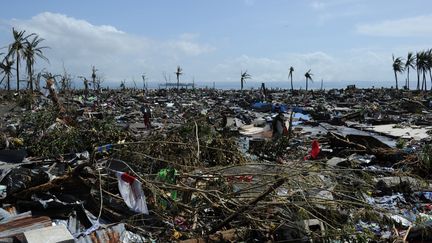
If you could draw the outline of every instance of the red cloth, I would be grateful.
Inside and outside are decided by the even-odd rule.
[[[310,154],[313,159],[316,159],[318,156],[320,152],[320,146],[318,141],[316,140],[315,139],[312,143],[312,149]]]
[[[121,175],[121,179],[126,182],[130,184],[131,184],[135,181],[135,177],[134,177],[130,175],[125,172],[126,173],[122,173]]]

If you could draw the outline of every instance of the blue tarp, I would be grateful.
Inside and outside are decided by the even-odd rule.
[[[286,105],[280,104],[273,104],[272,107],[272,112],[276,113],[279,112],[283,112],[283,113],[287,112],[288,109]]]
[[[293,107],[292,111],[296,113],[307,114],[307,113],[303,108],[299,107]]]
[[[270,111],[274,113],[281,112],[287,112],[288,108],[286,105],[282,104],[276,104],[261,102],[256,102],[252,104],[251,108],[258,111],[265,112],[270,112]]]
[[[272,104],[270,103],[258,102],[256,102],[252,104],[251,108],[255,110],[263,112],[267,112],[272,110]]]

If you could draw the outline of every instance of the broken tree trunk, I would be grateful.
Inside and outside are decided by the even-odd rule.
[[[271,186],[264,192],[257,197],[251,201],[246,205],[242,206],[240,209],[233,213],[210,231],[209,234],[213,234],[228,224],[239,215],[248,210],[254,205],[265,198],[267,195],[271,193],[283,184],[288,179],[284,177],[279,179]]]
[[[54,80],[52,79],[47,79],[46,84],[47,87],[46,87],[49,91],[50,96],[53,102],[58,108],[60,112],[65,112],[65,108],[63,106],[60,102],[56,92],[55,91],[53,86],[54,84]]]
[[[331,135],[330,140],[333,144],[338,145],[341,147],[349,147],[357,149],[366,151],[368,149],[363,145],[346,140],[340,137],[332,132],[328,131],[330,132],[327,133]]]
[[[56,178],[46,183],[36,186],[27,189],[13,194],[11,198],[20,198],[18,199],[26,198],[37,192],[45,192],[50,190],[54,188],[58,188],[62,186],[64,183],[70,183],[75,184],[78,186],[82,186],[82,184],[77,184],[77,183],[81,181],[78,176],[80,171],[86,166],[88,166],[88,163],[84,163],[76,167],[73,171],[66,174],[62,176]]]

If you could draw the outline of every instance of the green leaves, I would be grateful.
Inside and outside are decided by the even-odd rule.
[[[25,30],[21,31],[15,30],[13,27],[12,32],[14,41],[9,45],[9,51],[5,59],[11,58],[15,60],[16,64],[16,70],[17,90],[19,90],[19,64],[22,58],[26,61],[27,70],[29,78],[30,87],[32,88],[32,69],[35,62],[35,58],[38,57],[46,61],[49,61],[43,54],[42,50],[49,47],[42,47],[38,45],[45,39],[39,38],[38,34],[32,33],[27,36]],[[31,39],[29,38],[34,37]]]

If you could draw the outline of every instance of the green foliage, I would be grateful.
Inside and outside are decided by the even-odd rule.
[[[33,130],[22,134],[26,146],[28,146],[30,154],[41,156],[47,156],[51,157],[63,154],[87,151],[91,151],[95,146],[112,143],[115,143],[129,135],[116,126],[113,118],[97,119],[92,119],[79,123],[74,126],[70,126],[60,123],[55,124],[58,113],[55,109],[48,109],[48,110],[36,112],[31,114],[26,117],[26,121],[33,125]]]
[[[396,147],[400,149],[404,148],[406,144],[406,141],[403,139],[398,139],[396,143]]]
[[[49,106],[46,110],[33,113],[26,113],[23,119],[30,126],[32,126],[34,134],[35,133],[37,133],[46,129],[51,125],[52,125],[58,115],[58,113],[54,106]]]
[[[19,97],[18,98],[17,102],[18,106],[25,108],[30,108],[33,102],[33,97],[30,93],[26,93]]]

